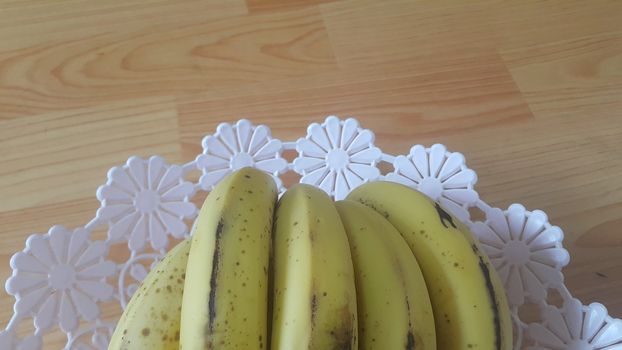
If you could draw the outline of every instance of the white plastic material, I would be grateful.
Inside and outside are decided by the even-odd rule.
[[[70,229],[56,225],[44,234],[34,234],[27,239],[25,249],[11,258],[12,276],[6,281],[5,290],[15,297],[14,314],[4,331],[0,332],[0,349],[42,349],[43,335],[58,327],[67,337],[65,349],[106,349],[115,325],[102,320],[101,303],[118,303],[123,309],[149,271],[166,253],[171,238],[183,238],[189,235],[189,226],[199,209],[189,200],[199,192],[211,190],[224,176],[239,168],[251,166],[272,174],[282,194],[285,190],[279,176],[291,170],[301,175],[300,182],[315,185],[337,199],[342,199],[354,188],[366,182],[380,179],[398,182],[417,189],[437,201],[470,226],[478,238],[504,283],[514,319],[515,349],[622,350],[622,320],[610,318],[604,305],[593,303],[585,306],[571,296],[563,282],[562,268],[569,263],[569,253],[562,247],[563,233],[559,227],[550,224],[545,213],[539,210],[530,211],[515,203],[505,210],[491,207],[481,200],[474,188],[477,181],[476,173],[467,167],[462,154],[448,151],[442,144],[413,146],[408,154],[395,156],[384,153],[375,145],[373,132],[360,127],[356,119],[341,120],[331,115],[321,124],[313,123],[308,127],[306,136],[294,142],[283,142],[272,137],[268,127],[241,120],[234,124],[221,123],[214,134],[203,138],[203,152],[194,161],[181,165],[168,164],[159,155],[144,159],[132,155],[124,165],[112,168],[108,173],[108,181],[97,190],[97,198],[101,204],[93,220],[81,227]],[[540,311],[539,323],[527,323],[519,318],[519,308],[527,303],[536,305]],[[126,244],[130,256],[121,263],[115,263],[109,254],[113,245]],[[21,322],[32,322],[34,333],[24,338],[18,338],[16,331]],[[556,291],[564,300],[561,308],[546,303],[551,291]],[[470,221],[470,207],[477,207],[486,214],[485,221]],[[282,157],[283,150],[295,150],[299,155],[290,163]],[[390,163],[394,170],[383,176],[378,167],[379,162]],[[187,179],[192,170],[200,170],[202,174],[197,184]],[[103,229],[107,234],[105,238],[95,239],[92,234]]]

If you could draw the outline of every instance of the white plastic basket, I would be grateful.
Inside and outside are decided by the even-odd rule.
[[[13,271],[5,286],[8,293],[15,296],[14,313],[5,330],[0,333],[0,349],[40,349],[43,345],[43,335],[58,327],[67,336],[65,349],[106,349],[115,324],[102,321],[101,304],[115,302],[123,308],[148,271],[167,252],[170,237],[183,238],[189,235],[188,224],[197,216],[198,208],[189,200],[201,191],[208,191],[227,174],[240,167],[253,166],[273,175],[282,193],[285,189],[279,177],[291,170],[301,175],[300,182],[312,184],[324,190],[336,199],[343,199],[350,190],[365,182],[381,179],[399,182],[420,190],[443,205],[472,228],[504,282],[514,319],[515,349],[622,349],[622,320],[609,317],[606,308],[597,302],[585,306],[571,295],[563,282],[562,268],[569,263],[569,253],[562,247],[563,233],[559,227],[549,224],[546,214],[538,209],[530,211],[516,203],[504,210],[491,207],[481,200],[474,188],[477,181],[476,173],[467,167],[462,154],[448,151],[443,145],[413,146],[407,155],[392,156],[383,152],[374,144],[374,133],[360,127],[356,119],[341,120],[331,115],[321,124],[313,123],[308,127],[306,136],[294,142],[283,142],[272,137],[268,127],[241,120],[234,124],[220,123],[215,134],[203,138],[203,152],[193,161],[183,165],[168,164],[158,155],[145,160],[132,155],[124,165],[110,169],[107,182],[96,191],[101,205],[94,218],[83,226],[73,229],[55,225],[46,234],[33,234],[27,239],[25,249],[13,256],[10,263]],[[519,317],[519,308],[527,303],[535,305],[540,312],[539,322],[527,323]],[[111,262],[109,254],[112,244],[126,244],[130,252],[128,259],[121,263]],[[33,335],[19,339],[16,330],[22,322],[33,322]],[[560,308],[546,303],[550,291],[557,291],[564,301]],[[477,207],[486,214],[485,221],[470,221],[470,207]],[[381,161],[391,164],[394,170],[383,176],[377,166]],[[203,174],[197,183],[187,180],[189,172],[199,169]],[[296,150],[297,156],[291,163],[282,157],[283,150]],[[95,230],[105,230],[108,236],[99,240],[92,237]]]

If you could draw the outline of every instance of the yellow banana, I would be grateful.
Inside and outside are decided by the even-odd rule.
[[[188,239],[176,245],[149,273],[138,290],[132,297],[121,317],[114,332],[108,347],[109,350],[147,349],[151,350],[178,349],[179,347],[181,304],[188,254],[192,242]]]
[[[276,213],[274,235],[274,264],[273,315],[271,345],[272,350],[324,349],[358,349],[357,319],[355,281],[349,245],[343,226],[333,202],[323,191],[308,185],[298,184],[289,189],[280,200]]]
[[[353,190],[347,198],[360,202],[376,210],[397,228],[409,245],[420,265],[430,294],[435,320],[438,349],[447,350],[508,350],[512,348],[512,331],[510,314],[502,285],[494,269],[474,238],[467,228],[442,208],[421,193],[400,184],[379,181],[365,184]]]
[[[182,304],[180,349],[188,350],[203,349],[223,349],[258,350],[267,348],[267,334],[268,316],[267,312],[269,255],[273,212],[277,197],[276,185],[268,174],[252,168],[243,168],[222,180],[208,196],[199,214],[189,256]]]
[[[359,349],[370,350],[407,349],[436,350],[436,341],[433,312],[424,278],[415,257],[398,231],[382,216],[373,210],[357,202],[346,200],[337,202],[336,205],[349,240],[354,266],[357,294],[357,304],[359,328]]]

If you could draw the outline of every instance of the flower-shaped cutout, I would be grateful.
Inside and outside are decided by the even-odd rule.
[[[369,130],[360,128],[358,122],[352,118],[342,121],[333,116],[329,116],[323,124],[312,123],[308,128],[306,137],[298,140],[296,146],[299,155],[293,162],[294,170],[302,176],[300,182],[317,186],[337,200],[345,198],[350,191],[365,182],[375,180],[380,176],[380,172],[376,166],[377,162],[381,159],[382,153],[380,149],[374,146],[374,134]]]
[[[203,140],[204,152],[196,158],[197,167],[203,171],[200,181],[201,187],[206,190],[210,190],[223,178],[234,171],[244,167],[255,167],[272,175],[280,189],[281,183],[277,175],[285,171],[288,166],[287,161],[281,156],[283,148],[282,142],[271,137],[270,129],[264,125],[254,126],[250,121],[243,119],[234,124],[222,123],[217,127],[217,132],[213,135],[206,136]]]
[[[130,283],[126,289],[126,296],[130,297],[138,290],[142,281],[146,278],[150,270],[152,270],[159,261],[159,259],[154,259],[150,267],[149,271],[145,267],[145,266],[140,263],[135,259],[136,262],[133,265],[132,263],[129,269],[130,276],[138,283]],[[144,255],[145,258],[154,257],[152,254]],[[138,258],[142,258],[139,255]]]
[[[556,350],[560,349],[569,350],[622,350],[622,320],[609,317],[606,309],[602,304],[594,303],[584,307],[576,298],[565,301],[561,309],[553,306],[547,305],[543,312],[543,323],[533,323],[528,326],[527,333],[530,338],[535,341],[535,346],[528,347],[529,350]]]
[[[80,330],[73,334],[70,340],[67,344],[66,349],[71,350],[107,350],[115,327],[111,324],[98,322],[88,327]]]
[[[527,211],[522,205],[513,204],[505,212],[496,208],[491,209],[486,212],[486,221],[471,223],[471,229],[478,238],[504,284],[510,305],[519,306],[524,303],[526,297],[535,302],[545,299],[547,288],[556,287],[563,283],[561,268],[569,263],[569,253],[562,247],[563,233],[559,227],[551,226],[545,213],[539,210]]]
[[[149,272],[155,268],[160,261],[164,258],[165,254],[151,253],[142,253],[132,257],[127,262],[123,264],[119,272],[118,287],[120,299],[119,300],[122,308],[125,309],[129,300],[132,296],[139,288],[142,282],[147,276]],[[129,278],[126,278],[129,272]]]
[[[94,346],[95,349],[105,350],[107,349],[114,330],[112,327],[102,327],[104,328],[99,328],[93,332],[91,338],[91,342]]]
[[[448,152],[443,144],[435,144],[427,149],[420,145],[413,146],[407,156],[401,155],[396,157],[393,162],[394,171],[385,176],[386,180],[397,182],[417,189],[439,203],[462,221],[469,219],[468,207],[473,205],[478,199],[478,193],[472,189],[477,181],[476,173],[466,167],[464,156],[456,152]]]
[[[87,230],[81,228],[71,231],[61,226],[53,226],[46,235],[31,235],[26,242],[26,249],[14,255],[11,260],[13,274],[7,281],[5,286],[8,293],[16,297],[14,312],[21,316],[33,315],[36,328],[45,330],[56,324],[60,324],[62,331],[69,332],[77,327],[79,316],[88,321],[96,319],[99,315],[98,301],[110,300],[113,295],[113,288],[106,282],[106,278],[115,274],[117,265],[106,259],[107,247],[104,241],[91,241]]]
[[[137,291],[141,282],[147,277],[148,273],[147,269],[141,264],[137,263],[130,266],[130,276],[138,283],[133,283],[127,286],[127,295],[130,297]]]
[[[0,348],[5,349],[13,349],[17,347],[17,343],[18,343],[17,337],[13,331],[11,330],[4,330],[0,332]]]
[[[97,196],[101,203],[101,207],[97,210],[97,219],[110,222],[108,234],[109,240],[113,242],[127,238],[129,248],[133,251],[139,251],[143,250],[147,241],[157,250],[165,248],[168,243],[168,233],[177,238],[182,238],[187,231],[187,226],[183,220],[193,218],[196,214],[198,208],[188,199],[194,194],[195,188],[193,184],[183,179],[182,167],[175,165],[167,165],[162,157],[154,156],[146,160],[132,156],[123,167],[114,167],[109,171],[107,183],[98,189]]]
[[[4,330],[0,332],[0,349],[4,349],[9,350],[9,349],[22,350],[40,350],[42,347],[42,341],[41,337],[36,335],[32,335],[20,340],[17,336],[14,331],[10,330]]]

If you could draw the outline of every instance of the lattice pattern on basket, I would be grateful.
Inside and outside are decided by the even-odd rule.
[[[234,124],[220,123],[215,133],[203,138],[203,152],[195,160],[183,165],[168,164],[159,155],[144,159],[132,155],[124,165],[110,169],[108,181],[97,190],[97,198],[101,204],[94,218],[82,227],[71,229],[56,225],[44,234],[34,234],[27,239],[25,249],[13,256],[10,263],[13,271],[5,286],[8,293],[15,296],[14,313],[5,330],[0,333],[0,349],[41,349],[44,335],[58,325],[67,338],[66,349],[106,349],[115,324],[102,321],[101,302],[118,302],[123,309],[149,271],[166,253],[171,238],[183,238],[189,235],[188,223],[196,217],[198,209],[190,200],[200,191],[208,191],[227,174],[242,167],[252,166],[271,174],[277,182],[281,192],[286,191],[279,176],[291,170],[301,175],[300,182],[315,185],[337,199],[342,199],[354,188],[365,182],[381,179],[403,183],[419,190],[440,203],[470,226],[481,242],[504,283],[514,318],[515,349],[622,349],[622,320],[610,318],[603,304],[594,303],[585,306],[571,296],[564,284],[561,269],[569,263],[569,253],[562,247],[563,231],[549,223],[546,214],[539,210],[528,211],[521,204],[514,204],[505,210],[491,207],[481,200],[474,188],[477,181],[476,173],[467,167],[462,154],[448,151],[442,144],[413,146],[408,154],[395,156],[383,152],[375,145],[373,131],[361,128],[355,119],[341,120],[331,115],[322,124],[314,123],[308,127],[306,136],[294,142],[283,142],[272,137],[268,127],[241,120]],[[526,303],[535,304],[539,310],[541,320],[533,324],[521,320],[518,309]],[[128,259],[120,264],[112,262],[109,254],[112,244],[126,244],[130,252]],[[16,332],[18,325],[31,320],[35,330],[32,335],[19,339]],[[557,291],[564,301],[561,307],[549,305],[547,299],[549,291]],[[471,221],[468,208],[477,207],[485,214],[485,221]],[[378,167],[379,162],[390,163],[394,170],[383,176]],[[291,163],[282,157],[283,150],[296,150],[297,156]],[[192,170],[200,170],[202,175],[196,184],[186,178]],[[103,229],[108,233],[104,239],[93,239],[93,231]]]

